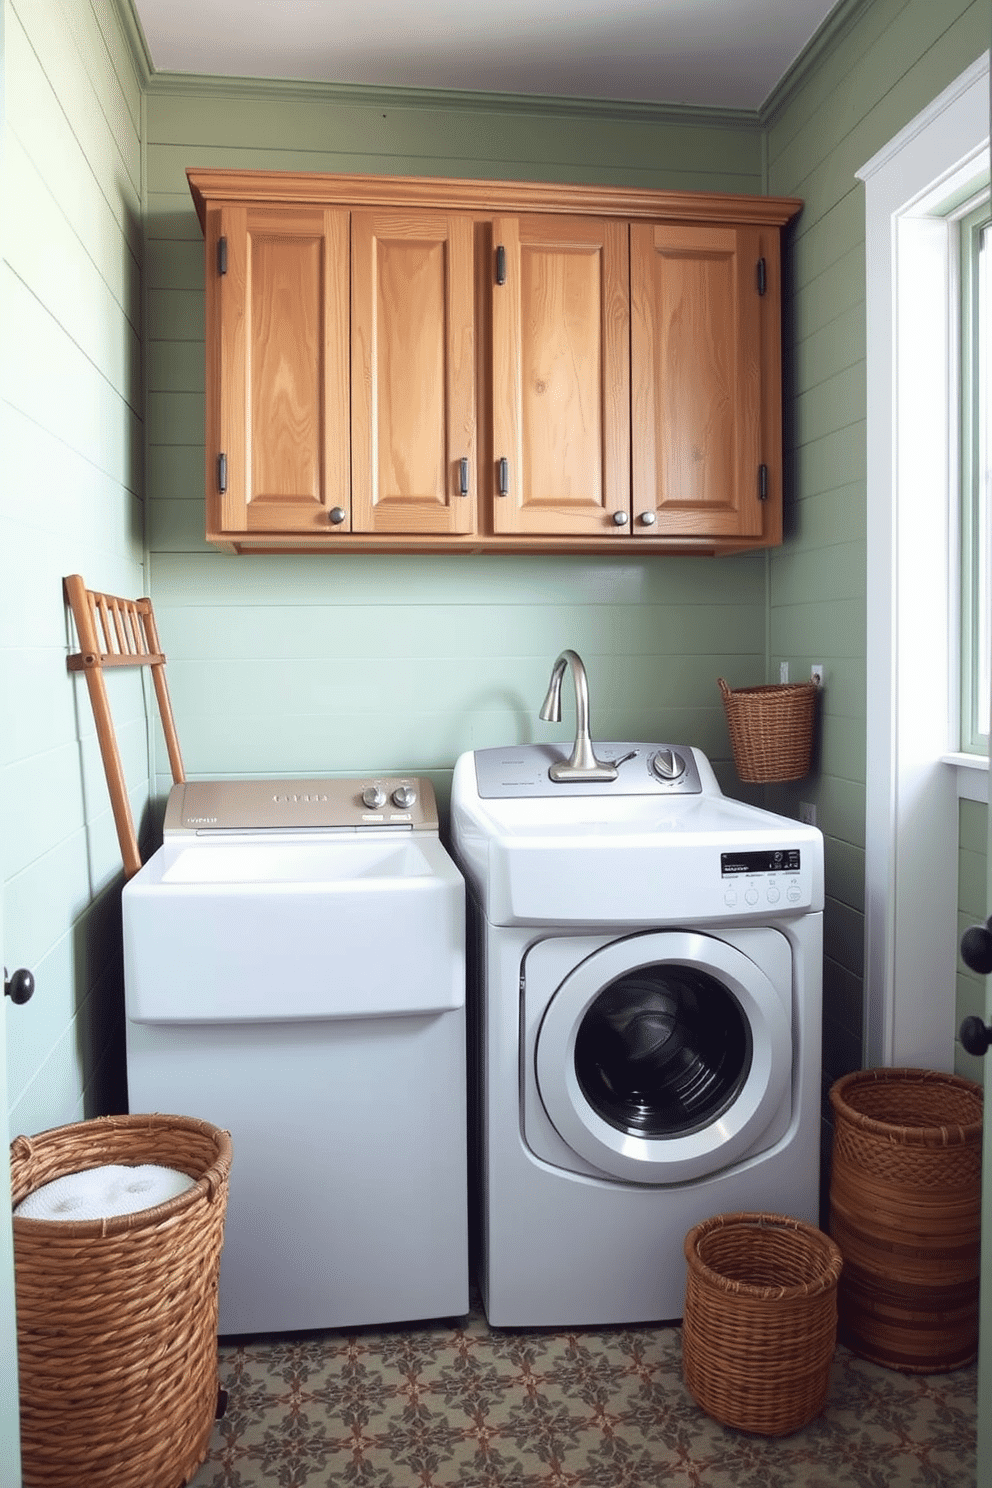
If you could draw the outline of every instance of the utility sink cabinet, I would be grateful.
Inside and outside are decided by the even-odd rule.
[[[230,550],[587,551],[727,552],[777,544],[782,534],[781,234],[802,204],[788,199],[511,183],[196,169],[187,173],[206,240],[206,530],[208,539]]]

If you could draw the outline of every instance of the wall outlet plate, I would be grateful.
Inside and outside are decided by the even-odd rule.
[[[801,801],[799,805],[799,818],[800,822],[814,827],[817,825],[816,818],[816,808],[815,803]]]

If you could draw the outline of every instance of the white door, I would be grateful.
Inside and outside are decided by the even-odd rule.
[[[985,1070],[984,1145],[982,1219],[982,1267],[978,1408],[978,1457],[976,1481],[979,1485],[992,1483],[992,1403],[990,1399],[992,1364],[992,1063],[987,1056]],[[986,1024],[992,1022],[992,994],[986,986]],[[990,864],[992,864],[992,831],[990,831]]]
[[[21,1482],[19,1439],[19,1422],[16,1319],[15,1314],[12,1228],[9,1207],[5,1203],[0,1206],[0,1483],[13,1485]],[[2,1192],[9,1195],[9,1134],[6,1069],[6,1019],[10,1005],[6,998],[0,1014],[0,1165],[3,1175]],[[0,895],[0,932],[2,932],[2,895]]]
[[[992,1388],[992,1056],[987,1054],[985,1060],[985,1091],[983,1145],[982,1237],[978,1387],[978,1437],[977,1484],[984,1485],[992,1483],[992,1404],[989,1393]],[[987,908],[992,914],[992,803],[990,803],[987,855],[988,886],[987,893]],[[992,1028],[992,976],[986,976],[985,1013],[986,1028]]]

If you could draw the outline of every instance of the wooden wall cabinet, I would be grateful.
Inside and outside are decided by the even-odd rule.
[[[634,542],[650,551],[719,553],[781,542],[782,487],[780,230],[801,206],[794,200],[507,183],[194,170],[187,172],[206,240],[206,466],[208,539],[231,550],[618,551]]]

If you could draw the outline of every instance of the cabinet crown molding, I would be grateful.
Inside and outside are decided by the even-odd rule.
[[[186,175],[202,228],[207,204],[240,203],[370,207],[427,207],[481,214],[534,212],[616,217],[674,223],[727,223],[782,227],[800,213],[803,201],[793,198],[522,181],[332,174],[204,168],[188,168]]]

